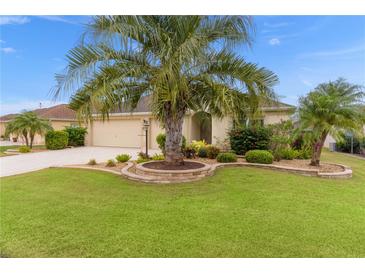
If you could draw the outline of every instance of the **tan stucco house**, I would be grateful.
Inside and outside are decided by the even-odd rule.
[[[148,131],[148,142],[149,148],[157,149],[158,145],[156,142],[156,136],[164,131],[159,123],[153,116],[149,107],[149,98],[145,97],[141,99],[136,108],[132,113],[128,110],[120,109],[111,114],[108,121],[104,121],[96,116],[94,120],[88,125],[88,133],[87,144],[95,146],[116,146],[136,148],[145,148],[145,132],[143,127],[146,122],[149,124]],[[227,132],[232,126],[233,119],[228,116],[221,119],[207,115],[209,119],[199,119],[199,113],[188,112],[184,119],[183,130],[183,134],[186,138],[188,143],[194,140],[204,139],[206,142],[214,144],[227,138]],[[271,124],[289,119],[295,107],[282,103],[277,103],[270,106],[266,106],[262,108],[262,120],[263,124]]]
[[[76,118],[76,114],[73,110],[69,109],[67,104],[62,104],[47,108],[41,108],[33,110],[40,117],[45,119],[49,119],[54,130],[61,130],[68,126],[73,125],[77,125],[79,124]],[[6,124],[14,118],[18,114],[9,114],[0,117],[0,135],[4,135],[5,133]],[[34,141],[34,145],[40,144],[44,144],[44,138],[36,134]],[[25,143],[25,142],[20,135],[17,142],[21,143]],[[15,136],[10,136],[13,137]]]
[[[109,119],[104,121],[95,114],[93,121],[88,126],[88,134],[86,138],[86,144],[90,146],[112,146],[144,149],[146,140],[144,126],[147,121],[148,127],[148,146],[152,149],[157,149],[156,136],[164,131],[159,123],[153,116],[149,107],[149,97],[143,97],[133,112],[127,110],[119,109],[110,114]],[[186,138],[188,143],[194,140],[204,139],[208,143],[216,144],[221,141],[227,138],[227,132],[232,126],[233,119],[228,116],[222,119],[206,114],[207,119],[199,119],[199,113],[188,112],[185,117],[183,127],[183,134]],[[67,126],[74,124],[78,124],[75,113],[64,104],[49,108],[34,110],[39,116],[50,119],[52,125],[55,130],[59,130]],[[277,123],[283,120],[288,120],[296,107],[282,103],[276,103],[269,106],[261,107],[262,115],[261,120],[264,125]],[[14,114],[4,116],[0,117],[1,133],[3,135],[5,124],[15,116]],[[44,138],[38,136],[35,143],[40,144],[44,142]]]

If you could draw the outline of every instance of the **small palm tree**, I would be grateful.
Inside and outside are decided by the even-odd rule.
[[[6,135],[13,134],[20,135],[24,137],[27,146],[32,148],[34,140],[36,133],[42,136],[48,131],[53,129],[49,121],[49,120],[39,118],[36,113],[32,112],[25,112],[18,115],[11,121],[7,124],[6,129]]]
[[[247,106],[248,98],[262,97],[274,98],[273,86],[277,81],[277,77],[269,70],[247,62],[233,51],[234,45],[251,45],[252,22],[250,17],[242,16],[97,16],[88,27],[85,38],[91,37],[90,42],[84,43],[70,51],[67,57],[69,62],[64,75],[56,75],[57,85],[55,89],[55,96],[68,91],[74,92],[69,106],[78,112],[81,117],[91,120],[94,110],[107,119],[110,112],[122,106],[134,109],[141,97],[149,95],[152,99],[151,108],[155,117],[160,120],[166,131],[166,154],[165,161],[170,164],[182,164],[181,146],[183,118],[188,110],[209,112],[219,117],[229,114],[235,115],[243,111]]]
[[[332,82],[324,83],[319,85],[305,97],[300,98],[299,112],[300,130],[306,132],[308,142],[310,142],[312,149],[312,154],[311,165],[319,166],[321,153],[325,141],[329,133],[335,138],[340,138],[340,133],[345,131],[360,132],[363,130],[363,126],[365,122],[365,112],[363,111],[365,95],[361,86],[351,84],[347,82],[342,78]]]

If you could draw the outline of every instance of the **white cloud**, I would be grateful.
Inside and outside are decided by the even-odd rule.
[[[3,47],[5,48],[0,48],[0,50],[6,54],[13,53],[17,52],[16,51],[14,48],[8,47]]]
[[[361,52],[365,52],[365,46],[363,45],[354,47],[347,48],[334,50],[320,51],[313,52],[309,53],[306,53],[299,55],[299,58],[318,57],[329,57],[346,55]]]
[[[273,38],[269,40],[269,44],[275,46],[275,45],[279,45],[280,44],[280,40],[277,38]]]
[[[71,24],[78,24],[77,22],[67,19],[61,16],[38,16],[39,18],[44,19],[50,21],[66,23]]]
[[[31,21],[30,20],[28,17],[24,16],[0,16],[0,25],[17,24],[25,24]]]
[[[292,25],[293,23],[286,22],[270,23],[265,22],[264,25],[265,27],[274,28],[280,28],[285,27],[289,25]]]
[[[48,100],[36,100],[34,101],[23,101],[8,103],[1,103],[0,106],[0,115],[4,115],[14,113],[18,113],[24,110],[32,110],[36,109],[40,107],[40,103],[42,104],[42,108],[45,108],[65,103],[66,102],[59,102],[61,101],[56,102]]]
[[[305,85],[312,88],[313,86],[312,82],[310,82],[310,81],[305,79],[301,79],[301,82]]]

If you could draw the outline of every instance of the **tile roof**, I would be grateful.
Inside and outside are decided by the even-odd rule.
[[[52,120],[75,120],[76,118],[76,112],[70,109],[67,104],[61,104],[51,107],[47,108],[43,108],[32,110],[36,113],[41,117],[44,118]],[[18,114],[9,114],[0,117],[0,121],[7,121],[12,119]]]

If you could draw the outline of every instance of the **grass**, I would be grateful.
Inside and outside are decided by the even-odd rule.
[[[195,183],[167,185],[150,185],[128,181],[116,175],[94,171],[66,169],[48,169],[23,175],[8,177],[1,180],[1,235],[0,239],[1,256],[6,257],[365,257],[365,161],[340,154],[324,152],[323,160],[347,164],[353,168],[354,176],[348,180],[328,180],[253,168],[226,168],[218,170],[216,175]]]

